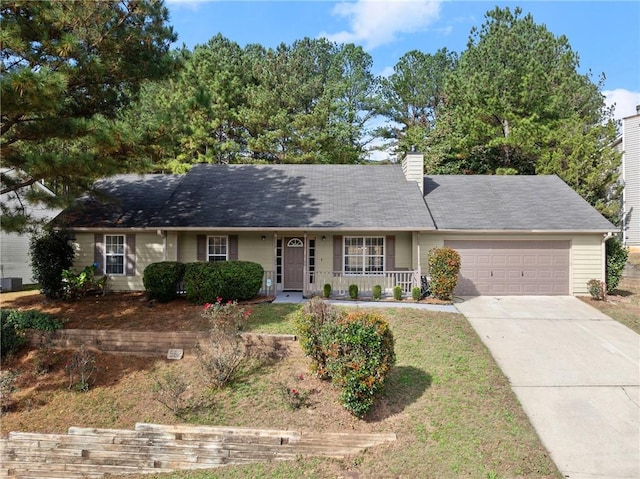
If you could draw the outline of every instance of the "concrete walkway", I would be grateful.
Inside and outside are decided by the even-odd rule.
[[[564,477],[574,479],[581,478],[640,479],[640,336],[624,326],[574,297],[485,297],[469,298],[455,307],[468,319],[510,381],[513,389],[545,446]]]
[[[359,301],[341,300],[328,300],[329,303],[340,306],[347,306],[363,308],[407,308],[427,310],[441,312],[460,313],[453,305],[444,305],[417,303],[409,301],[405,302],[385,301],[383,300],[377,301],[357,300]],[[304,298],[300,292],[280,292],[273,303],[304,303],[310,301]]]

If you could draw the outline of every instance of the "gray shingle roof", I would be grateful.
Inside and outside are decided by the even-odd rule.
[[[80,227],[105,227],[140,228],[147,227],[150,221],[159,209],[163,207],[183,177],[178,175],[148,174],[150,175],[117,175],[97,181],[93,187],[95,193],[79,199],[76,203],[54,219],[53,224],[57,226]]]
[[[467,230],[496,230],[589,231],[615,231],[615,227],[574,191],[555,175],[541,176],[434,175],[425,177],[425,200],[438,229]]]
[[[66,212],[55,222],[60,225],[64,222],[71,227],[225,228],[340,228],[392,230],[397,229],[433,229],[434,225],[427,211],[417,184],[406,181],[399,165],[196,165],[185,175],[120,175],[100,181],[94,186],[96,190],[108,196],[110,200],[93,197],[85,198],[74,208]]]
[[[271,228],[319,228],[390,229],[433,229],[433,223],[427,212],[417,184],[405,180],[400,165],[196,165],[184,178],[165,207],[160,210],[150,225],[154,227]]]

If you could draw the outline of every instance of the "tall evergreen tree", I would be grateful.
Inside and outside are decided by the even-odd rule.
[[[522,16],[522,9],[496,8],[486,14],[486,22],[478,29],[472,29],[468,44],[446,86],[446,98],[428,155],[435,171],[451,173],[517,173],[521,174],[556,173],[586,199],[610,217],[615,209],[615,184],[619,159],[610,146],[615,137],[615,127],[611,113],[605,106],[600,84],[592,83],[590,75],[578,73],[579,59],[565,36],[555,37],[544,25],[536,24],[531,15]]]
[[[137,93],[143,79],[163,77],[170,69],[168,49],[176,37],[168,24],[168,11],[160,0],[110,0],[97,2],[92,0],[60,1],[6,1],[0,3],[0,25],[1,45],[0,87],[1,107],[0,141],[3,167],[11,169],[12,175],[2,175],[2,194],[18,195],[27,189],[32,196],[31,200],[54,201],[50,196],[37,197],[37,190],[26,188],[39,179],[57,189],[57,193],[74,195],[100,175],[122,170],[128,166],[123,160],[130,158],[127,151],[133,143],[126,141],[129,133],[114,117]],[[3,204],[3,225],[24,226],[25,222],[9,220],[25,215],[23,209],[10,210]]]

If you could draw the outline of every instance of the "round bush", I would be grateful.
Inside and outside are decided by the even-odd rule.
[[[250,299],[256,296],[260,290],[263,281],[264,271],[263,267],[258,263],[246,261],[224,261],[215,264],[220,283],[219,288],[219,296],[225,300],[243,300]]]
[[[393,295],[394,299],[398,301],[402,300],[403,295],[402,288],[400,285],[396,285],[393,289]]]
[[[385,317],[377,313],[359,311],[351,313],[336,321],[325,324],[320,330],[320,340],[326,359],[327,371],[335,384],[340,388],[340,401],[347,410],[358,417],[362,417],[369,412],[391,369],[395,363],[394,338]]]
[[[372,291],[373,299],[377,301],[378,300],[380,300],[382,296],[382,286],[380,285],[374,285]]]
[[[154,299],[161,302],[168,302],[178,297],[178,290],[180,283],[184,280],[185,265],[177,262],[156,262],[148,265],[145,269],[143,275],[143,283],[149,299]]]
[[[358,291],[358,286],[355,284],[350,284],[348,289],[350,298],[353,300],[354,300],[358,299],[359,289]]]

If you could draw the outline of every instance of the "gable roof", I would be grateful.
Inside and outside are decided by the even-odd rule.
[[[616,231],[615,227],[596,210],[558,177],[554,175],[517,176],[453,175],[434,175],[424,177],[425,200],[438,230],[496,230],[605,232]]]
[[[417,184],[406,180],[399,165],[203,165],[195,165],[187,174],[178,176],[152,175],[121,175],[97,182],[94,189],[112,198],[111,204],[95,197],[85,198],[78,206],[62,215],[56,223],[63,222],[70,227],[142,227],[162,229],[180,228],[235,229],[348,229],[371,230],[428,230],[434,227]]]

